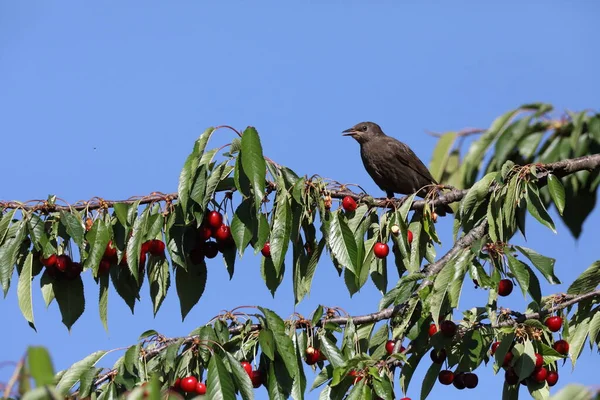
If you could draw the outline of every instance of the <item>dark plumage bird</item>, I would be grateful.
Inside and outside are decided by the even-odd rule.
[[[437,184],[428,169],[412,150],[405,144],[394,138],[386,135],[377,123],[369,122],[362,122],[349,129],[343,131],[343,135],[353,137],[360,145],[361,158],[368,173],[379,187],[384,191],[389,199],[393,198],[395,193],[407,195],[417,192],[417,196],[424,197],[430,188],[423,187]],[[454,212],[449,206],[445,205],[436,210],[441,215]]]

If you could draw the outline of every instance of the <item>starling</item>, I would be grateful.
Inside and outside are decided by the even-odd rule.
[[[437,185],[437,183],[421,160],[417,156],[407,145],[392,137],[386,135],[376,123],[370,122],[362,122],[349,129],[343,131],[343,135],[353,137],[360,145],[361,158],[368,173],[378,186],[385,192],[388,199],[394,198],[394,193],[406,195],[415,193],[422,198],[429,192],[426,186]],[[436,210],[438,214],[453,213],[452,209],[447,205],[443,205]]]

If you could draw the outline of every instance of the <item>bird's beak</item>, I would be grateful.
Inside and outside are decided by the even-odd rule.
[[[343,131],[343,136],[353,136],[357,134],[357,130],[356,132],[355,128],[350,128]]]

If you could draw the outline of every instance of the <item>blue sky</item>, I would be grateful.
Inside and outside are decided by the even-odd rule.
[[[0,200],[44,199],[50,192],[71,202],[96,196],[111,199],[176,190],[179,171],[197,136],[208,126],[226,124],[241,128],[253,124],[261,135],[265,155],[301,174],[315,174],[361,185],[376,195],[382,194],[363,169],[355,141],[341,136],[341,131],[364,119],[378,122],[387,133],[407,142],[426,163],[436,140],[423,131],[445,131],[470,127],[487,127],[496,116],[523,103],[541,101],[573,110],[596,107],[599,90],[597,39],[600,33],[596,20],[600,6],[595,1],[467,2],[330,1],[308,4],[231,2],[227,5],[210,5],[198,2],[130,2],[117,5],[85,2],[0,2],[0,128],[3,146],[0,167],[4,172]],[[133,316],[114,291],[109,298],[109,333],[104,332],[97,312],[97,286],[86,287],[86,311],[69,334],[62,324],[56,303],[46,311],[36,281],[34,295],[37,333],[30,329],[18,310],[15,281],[6,300],[0,302],[4,325],[0,361],[18,361],[28,344],[48,345],[60,370],[94,351],[131,345],[142,331],[153,328],[168,336],[184,335],[223,310],[246,304],[262,304],[285,316],[294,312],[291,278],[287,276],[273,299],[260,278],[259,259],[247,253],[230,282],[220,259],[210,261],[207,291],[183,324],[180,320],[179,307],[173,287],[157,317],[153,319],[147,286]],[[557,275],[567,284],[542,288],[547,293],[561,291],[598,256],[593,251],[598,231],[598,211],[588,217],[581,240],[576,243],[560,222],[557,236],[531,222],[527,245],[557,259]],[[374,311],[380,297],[371,283],[352,299],[326,259],[318,267],[311,295],[296,310],[307,315],[319,304],[338,305],[356,315]],[[553,391],[569,382],[597,384],[595,364],[587,348],[573,373],[568,363],[561,370],[561,379]],[[476,390],[460,392],[463,399],[478,399],[485,393],[501,393],[503,377],[493,375],[491,367],[479,368],[480,384]],[[463,310],[483,301],[485,294],[466,287],[461,304]],[[422,377],[428,366],[425,362],[415,377],[408,395],[418,399]],[[446,249],[451,244],[450,219],[438,223]],[[433,399],[455,395],[454,389],[437,385],[429,397]],[[523,307],[524,301],[516,292],[502,304],[512,308]],[[232,137],[225,131],[211,143],[215,147]],[[0,368],[0,381],[6,381],[13,369]],[[267,396],[261,387],[258,398]]]

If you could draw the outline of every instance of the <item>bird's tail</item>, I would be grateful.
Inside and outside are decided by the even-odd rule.
[[[444,216],[447,214],[453,214],[453,209],[447,204],[441,204],[435,206],[435,212],[440,216]]]

